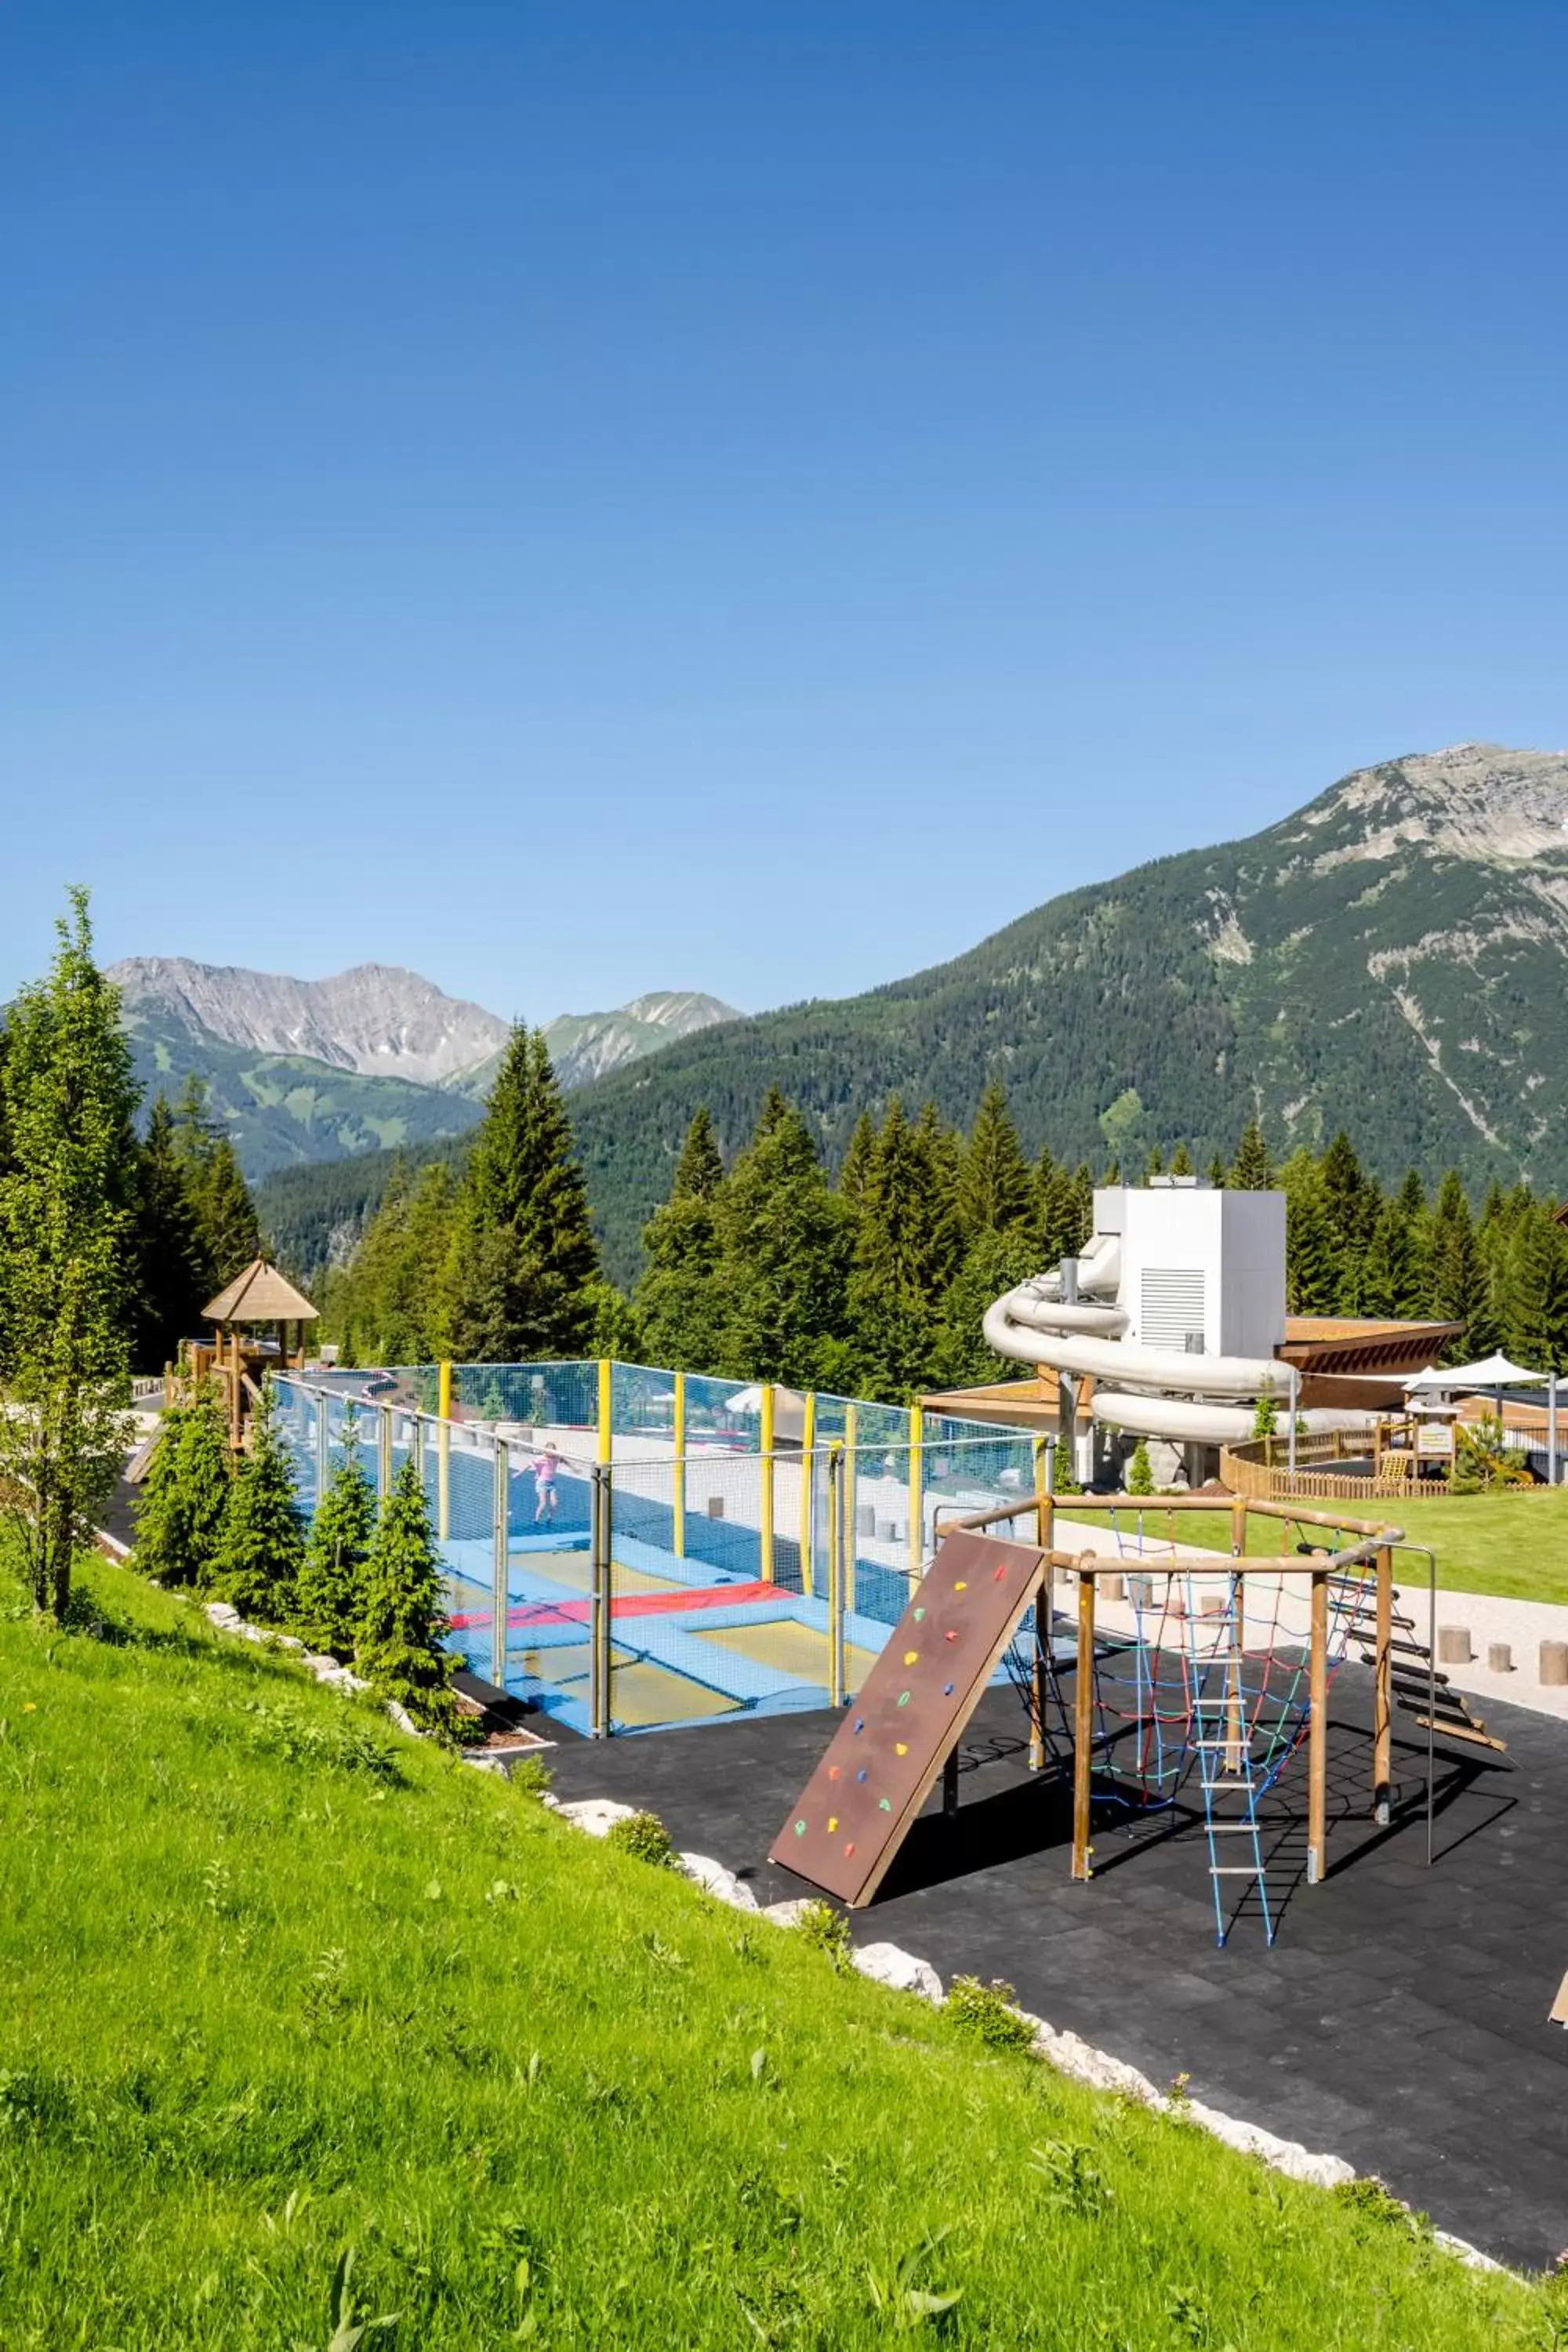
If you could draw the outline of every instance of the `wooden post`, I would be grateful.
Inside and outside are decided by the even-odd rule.
[[[1327,1571],[1320,1567],[1311,1570],[1310,1663],[1308,1884],[1320,1885],[1326,1874],[1327,1794]]]
[[[1087,1881],[1092,1875],[1090,1837],[1094,1677],[1095,1580],[1091,1574],[1079,1572],[1075,1696],[1073,1835],[1071,1877],[1075,1882]]]
[[[1233,1557],[1243,1557],[1246,1551],[1247,1525],[1247,1506],[1244,1496],[1238,1496],[1232,1498],[1231,1510]]]
[[[1245,1754],[1250,1743],[1246,1719],[1243,1686],[1243,1664],[1245,1654],[1245,1580],[1239,1570],[1232,1577],[1232,1622],[1227,1677],[1227,1747],[1225,1757],[1227,1771],[1240,1776],[1245,1769]]]
[[[231,1327],[229,1379],[230,1428],[231,1447],[236,1452],[240,1450],[242,1439],[242,1371],[238,1327]]]
[[[1384,1545],[1376,1555],[1376,1626],[1374,1674],[1373,1767],[1373,1770],[1374,1818],[1383,1825],[1390,1820],[1392,1772],[1392,1717],[1393,1550]]]

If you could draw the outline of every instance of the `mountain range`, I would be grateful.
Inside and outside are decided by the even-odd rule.
[[[574,1119],[610,1269],[621,1280],[636,1269],[641,1223],[665,1193],[689,1117],[705,1104],[729,1152],[747,1139],[770,1084],[800,1103],[834,1160],[861,1110],[881,1111],[893,1091],[967,1122],[988,1079],[1005,1082],[1026,1144],[1100,1167],[1113,1154],[1131,1171],[1184,1139],[1199,1161],[1232,1152],[1247,1118],[1257,1113],[1276,1152],[1326,1142],[1342,1124],[1367,1164],[1386,1180],[1457,1166],[1472,1185],[1526,1175],[1542,1190],[1568,1189],[1568,1041],[1558,1020],[1568,947],[1568,755],[1468,743],[1358,769],[1295,814],[1243,840],[1173,856],[1052,898],[953,960],[858,996],[730,1018],[710,1000],[685,1035],[595,1074],[574,1098]],[[264,1207],[302,1265],[320,1259],[329,1228],[348,1236],[378,1199],[390,1156],[372,1155],[342,1176],[322,1170],[275,1178]]]
[[[447,996],[431,982],[400,967],[367,964],[316,982],[175,958],[132,958],[110,967],[109,976],[119,987],[136,1075],[149,1100],[157,1090],[174,1097],[193,1072],[208,1083],[211,1108],[230,1132],[247,1176],[258,1180],[282,1168],[390,1149],[417,1151],[456,1138],[478,1122],[510,1025],[477,1004]],[[736,1017],[716,999],[690,992],[661,992],[614,1012],[558,1017],[544,1029],[563,1085],[578,1087],[705,1024]]]

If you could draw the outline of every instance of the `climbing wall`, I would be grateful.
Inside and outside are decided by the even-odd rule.
[[[771,1850],[771,1859],[854,1907],[870,1901],[997,1666],[1038,1587],[1046,1555],[1036,1548],[960,1531],[947,1537]]]

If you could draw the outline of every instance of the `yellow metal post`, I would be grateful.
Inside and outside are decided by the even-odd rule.
[[[673,1549],[677,1557],[684,1557],[686,1552],[687,1473],[686,1457],[686,1377],[683,1371],[674,1374],[674,1444]]]
[[[760,1570],[763,1582],[774,1581],[774,1391],[772,1382],[763,1384],[761,1394],[760,1469],[761,1480],[760,1508]]]
[[[844,1494],[846,1608],[853,1614],[858,1605],[858,1407],[852,1402],[846,1406],[844,1448]]]
[[[799,1547],[803,1593],[814,1596],[814,1527],[816,1422],[816,1397],[815,1391],[807,1391],[804,1399],[802,1433]]]
[[[909,1480],[909,1550],[911,1579],[918,1581],[924,1565],[923,1458],[924,1427],[923,1408],[914,1406],[910,1409]]]
[[[438,1366],[437,1411],[437,1488],[438,1538],[444,1544],[449,1538],[450,1497],[449,1465],[450,1461],[450,1431],[453,1383],[453,1368],[450,1360],[443,1360]]]
[[[597,1382],[597,1460],[602,1465],[608,1465],[613,1459],[613,1367],[610,1360],[603,1359],[598,1361]]]

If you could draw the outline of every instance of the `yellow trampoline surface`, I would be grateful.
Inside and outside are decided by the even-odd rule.
[[[809,1683],[826,1685],[830,1678],[829,1646],[826,1633],[786,1618],[761,1622],[691,1633],[689,1638]],[[874,1654],[847,1643],[844,1654],[845,1676],[850,1690],[859,1688],[875,1660]]]

